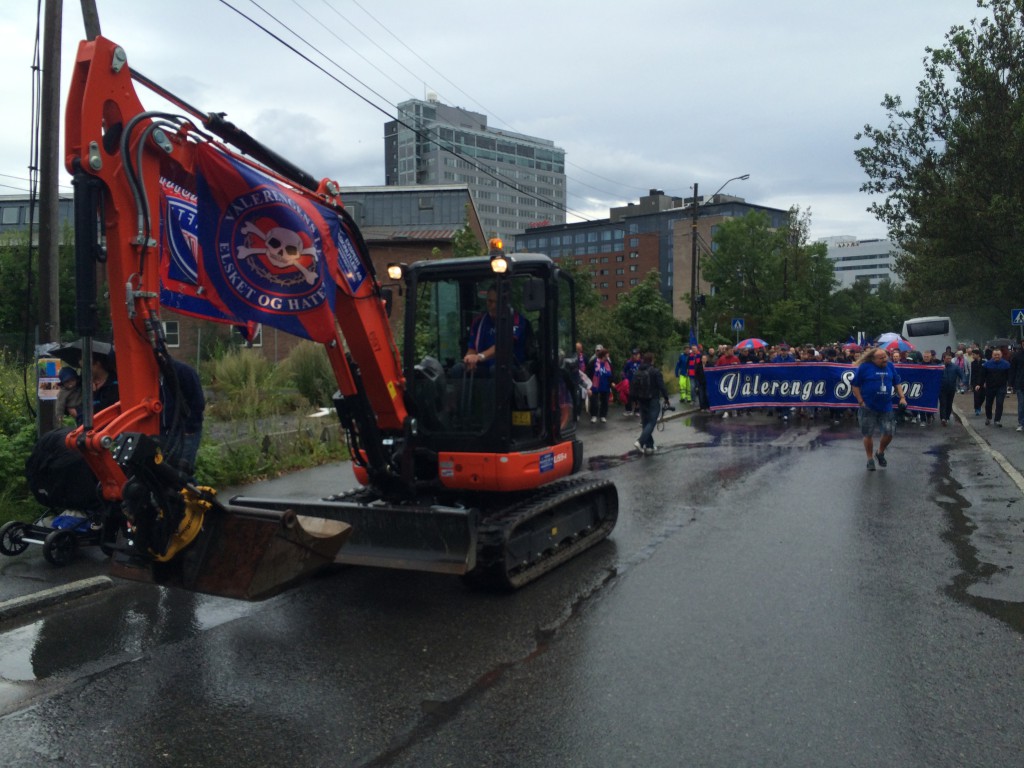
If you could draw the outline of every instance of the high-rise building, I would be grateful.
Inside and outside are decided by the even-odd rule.
[[[488,127],[486,115],[441,104],[432,93],[426,101],[413,99],[398,104],[398,119],[385,123],[385,185],[396,186],[465,183],[469,188],[485,234],[511,240],[514,235],[535,227],[565,223],[566,181],[564,169],[564,151],[549,140]]]

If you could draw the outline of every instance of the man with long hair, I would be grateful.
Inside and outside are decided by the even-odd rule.
[[[906,407],[905,391],[899,375],[884,349],[878,348],[868,348],[857,361],[857,367],[850,387],[859,406],[858,417],[867,459],[866,469],[874,472],[877,464],[883,468],[887,466],[885,452],[894,435],[894,418],[892,396],[896,391],[901,406]],[[873,436],[877,431],[880,435],[878,452],[874,452]]]

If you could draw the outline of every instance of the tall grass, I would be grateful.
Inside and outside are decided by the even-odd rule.
[[[338,386],[325,350],[322,345],[304,340],[291,351],[285,363],[285,369],[292,384],[298,391],[312,406],[327,407],[331,405],[332,398]]]
[[[209,410],[209,416],[223,420],[252,420],[283,412],[286,408],[281,391],[286,381],[285,369],[276,366],[255,350],[237,348],[228,352],[218,360],[212,362],[212,386],[217,398]]]

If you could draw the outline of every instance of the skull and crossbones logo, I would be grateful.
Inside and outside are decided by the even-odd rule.
[[[304,246],[301,236],[295,231],[282,227],[275,226],[265,232],[252,222],[246,222],[240,232],[247,237],[246,243],[251,243],[250,234],[262,241],[263,247],[238,246],[237,256],[242,259],[249,259],[255,256],[264,256],[271,265],[281,269],[293,267],[300,272],[307,283],[311,285],[319,279],[316,271],[303,265],[301,259],[307,256],[312,257],[314,269],[318,253],[314,247]]]

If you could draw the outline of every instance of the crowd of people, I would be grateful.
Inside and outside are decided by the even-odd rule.
[[[890,423],[910,422],[926,427],[938,422],[944,427],[950,425],[955,395],[972,392],[975,417],[985,415],[985,424],[1001,427],[1006,394],[1015,393],[1017,401],[1017,431],[1024,432],[1024,350],[992,345],[978,346],[962,344],[942,351],[871,347],[866,349],[854,343],[792,346],[782,344],[744,348],[728,345],[706,348],[695,343],[682,351],[674,367],[680,404],[696,404],[701,412],[710,414],[705,373],[708,368],[756,363],[835,363],[857,366],[857,402],[865,401],[858,410],[830,408],[789,408],[767,409],[782,420],[804,417],[816,418],[824,411],[835,421],[856,416],[862,428],[869,470],[886,465],[885,450],[893,435]],[[651,431],[670,395],[653,355],[634,348],[620,370],[616,368],[607,349],[599,343],[588,358],[581,343],[575,345],[581,385],[591,423],[606,423],[610,405],[618,401],[627,416],[640,416],[643,431],[634,446],[643,454],[655,452]],[[901,363],[943,366],[937,419],[933,414],[908,414],[897,368]],[[638,399],[633,382],[637,371],[647,366],[657,373],[656,392]],[[749,408],[742,411],[722,411],[721,418],[756,412]],[[873,435],[880,434],[879,451],[874,450]],[[890,410],[878,410],[885,399]],[[874,409],[865,399],[871,397]]]

